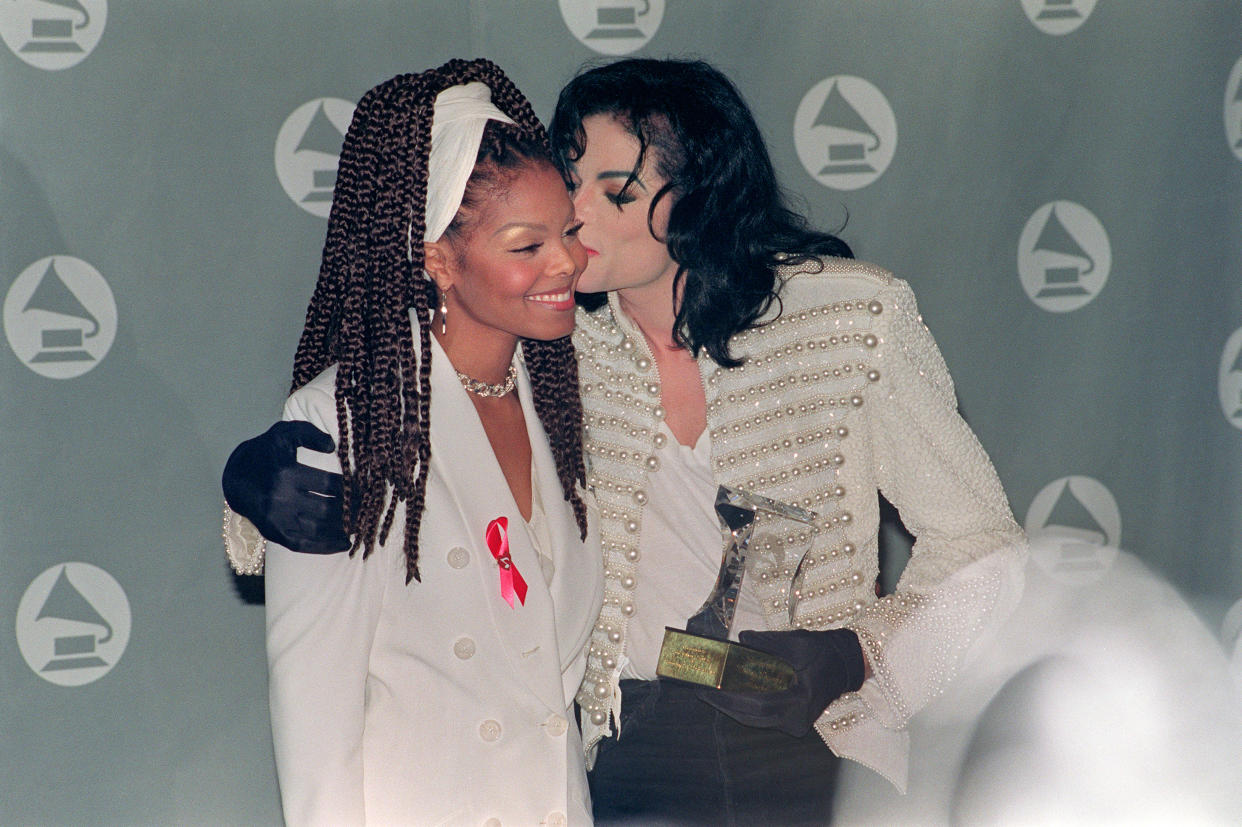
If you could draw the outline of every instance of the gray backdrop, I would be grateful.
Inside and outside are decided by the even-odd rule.
[[[178,0],[3,0],[0,12],[0,291],[6,340],[0,347],[0,784],[0,824],[279,823],[267,717],[260,580],[231,576],[221,555],[218,474],[231,447],[277,416],[321,252],[334,161],[353,101],[378,81],[458,56],[494,58],[548,117],[558,89],[584,61],[610,54],[701,55],[734,77],[759,117],[784,183],[816,223],[842,231],[857,253],[910,280],[956,379],[962,409],[994,460],[1020,523],[1057,540],[1037,563],[1079,584],[1106,576],[1112,548],[1128,549],[1170,580],[1214,629],[1242,591],[1242,279],[1242,91],[1242,4],[1234,0],[785,0],[399,0],[231,3]]]

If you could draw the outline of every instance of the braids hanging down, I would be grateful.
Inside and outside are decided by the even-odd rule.
[[[343,508],[347,531],[353,535],[351,555],[361,547],[363,557],[387,540],[399,503],[406,503],[406,582],[418,578],[418,543],[430,456],[430,320],[435,301],[435,285],[423,275],[423,248],[431,125],[436,95],[451,86],[480,80],[490,88],[493,103],[517,123],[498,130],[511,136],[501,144],[528,147],[525,161],[551,162],[546,135],[527,100],[497,66],[488,60],[453,60],[432,71],[394,77],[366,93],[357,106],[341,152],[321,267],[295,358],[292,389],[300,388],[332,364],[338,364],[335,391],[340,436],[337,451],[345,477]],[[585,509],[574,483],[586,483],[582,451],[582,416],[577,380],[577,367],[569,337],[549,342],[523,340],[523,351],[531,380],[535,408],[550,441],[564,495],[572,506],[583,538],[586,531]],[[497,141],[485,141],[466,195],[494,162]],[[415,357],[410,332],[410,309],[418,322],[419,355]]]

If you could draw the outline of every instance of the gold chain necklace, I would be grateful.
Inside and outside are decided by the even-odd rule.
[[[469,392],[481,397],[492,398],[499,398],[508,395],[515,387],[517,372],[515,364],[511,363],[504,383],[491,384],[475,379],[460,371],[455,371],[463,387]]]

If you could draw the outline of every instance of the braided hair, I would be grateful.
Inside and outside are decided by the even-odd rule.
[[[418,544],[430,458],[430,318],[436,299],[435,285],[424,276],[423,238],[434,101],[441,90],[477,80],[490,87],[493,103],[517,125],[489,124],[466,192],[495,183],[495,177],[533,163],[552,163],[546,134],[525,97],[491,61],[454,59],[436,69],[394,77],[367,92],[358,104],[342,147],[320,271],[295,357],[292,389],[300,388],[332,364],[336,364],[336,412],[340,435],[337,450],[345,478],[343,509],[353,555],[360,547],[364,558],[387,540],[399,503],[405,503],[406,583],[419,579]],[[522,348],[531,381],[534,407],[549,439],[564,497],[571,505],[583,539],[586,534],[586,511],[574,482],[585,484],[582,421],[575,354],[569,336],[552,341],[522,340]],[[418,356],[410,335],[411,309],[418,323]]]

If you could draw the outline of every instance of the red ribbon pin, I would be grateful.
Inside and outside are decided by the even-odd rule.
[[[501,516],[493,520],[488,524],[485,537],[488,548],[498,564],[500,577],[500,587],[501,595],[512,609],[515,595],[523,605],[527,591],[527,584],[514,565],[510,555],[508,536],[508,517]]]

